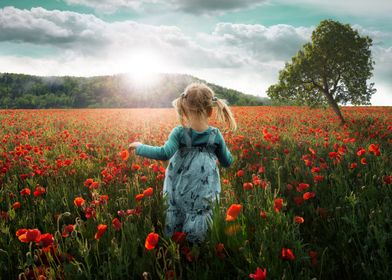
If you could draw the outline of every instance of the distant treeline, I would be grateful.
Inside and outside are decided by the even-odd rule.
[[[171,103],[185,88],[189,83],[200,80],[192,76],[179,74],[160,74],[154,83],[147,85],[142,85],[138,82],[131,79],[126,75],[101,76],[93,77],[44,77],[20,74],[4,73],[0,75],[0,108],[20,108],[24,109],[37,108],[120,108],[147,107],[171,107]],[[230,105],[243,106],[250,106],[269,105],[269,99],[245,94],[235,90],[229,89],[212,84],[208,84],[215,92],[218,98],[226,99]]]

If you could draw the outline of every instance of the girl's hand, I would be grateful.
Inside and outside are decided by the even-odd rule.
[[[130,144],[129,145],[128,150],[130,151],[136,149],[136,147],[142,144],[141,142],[134,142]]]

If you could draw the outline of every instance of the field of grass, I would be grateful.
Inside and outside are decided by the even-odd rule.
[[[214,221],[205,243],[200,246],[190,246],[179,232],[172,240],[163,236],[165,207],[162,190],[167,162],[151,160],[123,152],[130,142],[138,141],[151,145],[163,145],[171,131],[178,123],[173,109],[21,110],[0,110],[0,279],[128,279],[252,279],[347,279],[388,279],[392,272],[392,107],[374,107],[342,108],[348,124],[342,126],[330,110],[312,110],[300,107],[232,107],[240,129],[233,133],[213,117],[210,124],[220,129],[234,158],[234,164],[228,168],[220,168],[222,190],[220,203],[214,208]],[[234,203],[237,207],[232,221],[226,221],[227,211]]]

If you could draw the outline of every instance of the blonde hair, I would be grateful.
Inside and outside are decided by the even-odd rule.
[[[219,121],[227,123],[234,132],[237,128],[237,125],[233,115],[225,99],[216,98],[213,90],[204,83],[193,83],[188,85],[182,94],[172,102],[172,104],[176,110],[178,118],[181,124],[185,127],[185,123],[184,116],[189,120],[191,115],[199,119],[208,118],[209,113],[213,110],[214,102],[217,106],[217,116]]]

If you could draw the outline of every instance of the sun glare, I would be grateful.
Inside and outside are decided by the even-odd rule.
[[[159,73],[168,72],[168,65],[164,61],[161,56],[154,52],[148,51],[139,51],[133,53],[125,63],[127,63],[126,67],[130,80],[134,85],[141,86],[150,86],[158,82],[159,78]]]

